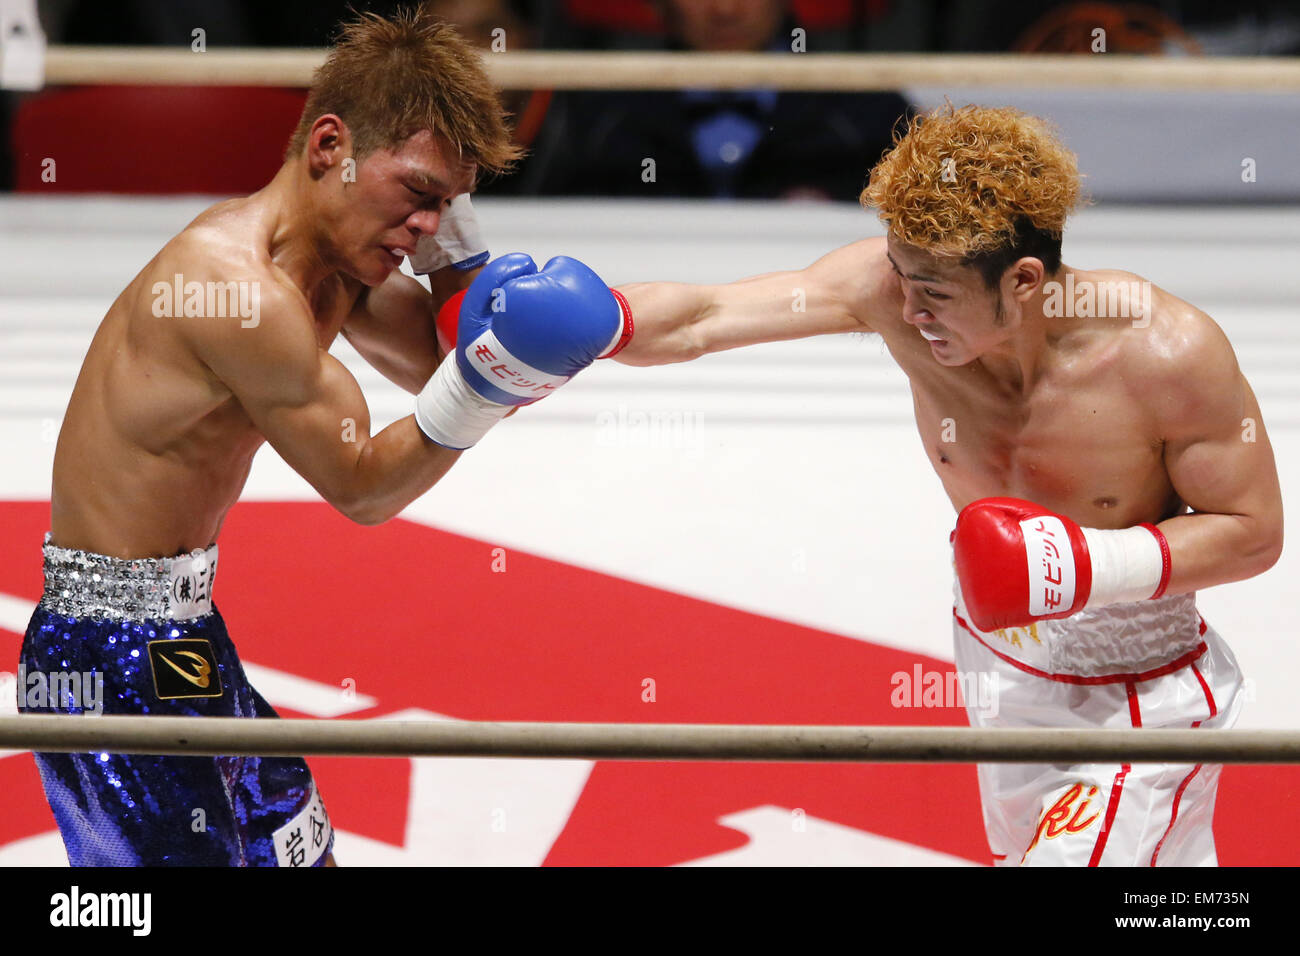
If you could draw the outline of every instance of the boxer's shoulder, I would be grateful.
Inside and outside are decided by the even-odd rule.
[[[1239,402],[1241,374],[1231,343],[1217,323],[1206,312],[1153,284],[1141,293],[1146,303],[1136,319],[1117,325],[1122,345],[1116,354],[1125,380],[1162,421],[1193,420],[1227,410]],[[1147,281],[1128,273],[1110,273],[1140,282]]]
[[[1232,351],[1217,324],[1203,311],[1135,273],[1118,270],[1073,270],[1063,279],[1050,280],[1045,286],[1045,314],[1067,316],[1069,330],[1114,350],[1116,358],[1143,370],[1158,371],[1165,366],[1210,357],[1219,350]]]
[[[268,377],[281,381],[311,377],[318,365],[323,332],[315,317],[316,307],[266,251],[194,227],[181,235],[161,255],[158,271],[163,277],[180,276],[181,280],[172,279],[175,299],[193,307],[179,308],[171,325],[195,357],[230,388],[241,380]],[[323,297],[332,299],[346,295],[343,289],[330,289]],[[332,339],[338,328],[332,328],[327,336]]]
[[[805,271],[821,288],[843,303],[846,311],[861,327],[861,331],[881,331],[891,320],[900,321],[901,301],[898,284],[887,256],[887,245],[884,237],[872,237],[843,246],[824,256]]]
[[[183,265],[199,270],[223,271],[264,267],[263,263],[269,261],[267,254],[267,238],[269,231],[264,210],[250,198],[225,200],[207,208],[192,220],[166,244],[161,254]]]
[[[192,282],[206,283],[210,282],[266,280],[269,262],[225,231],[202,225],[192,224],[169,241],[140,275],[151,284],[162,281],[180,282],[183,290],[185,284]]]
[[[1172,294],[1153,286],[1149,310],[1125,327],[1126,344],[1125,355],[1140,369],[1156,374],[1163,373],[1175,375],[1200,372],[1210,373],[1226,364],[1236,365],[1230,342],[1217,323],[1204,311]]]

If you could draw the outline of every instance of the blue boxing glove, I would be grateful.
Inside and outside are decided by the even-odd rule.
[[[530,256],[512,253],[491,262],[467,289],[461,302],[449,301],[438,321],[440,328],[449,324],[449,310],[456,310],[455,361],[444,361],[417,399],[416,422],[433,441],[456,450],[470,447],[514,407],[534,402],[558,388],[597,358],[614,355],[631,336],[632,320],[626,301],[583,263],[568,257],[555,257],[539,272]]]

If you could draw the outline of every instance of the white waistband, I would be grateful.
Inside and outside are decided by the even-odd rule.
[[[218,546],[214,543],[204,550],[197,549],[186,555],[165,558],[120,559],[91,552],[58,547],[50,543],[51,535],[47,533],[43,547],[45,587],[40,605],[70,618],[88,617],[134,620],[189,620],[212,613],[212,590],[218,558]]]
[[[990,632],[981,631],[970,621],[959,585],[954,583],[954,609],[965,628],[993,650],[1043,673],[1087,677],[1146,672],[1169,663],[1197,648],[1202,641],[1201,621],[1193,592],[1157,599],[1085,609],[1067,618],[1038,621],[1026,628],[1008,628]]]

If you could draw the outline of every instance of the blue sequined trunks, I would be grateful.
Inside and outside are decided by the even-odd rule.
[[[296,758],[151,756],[96,753],[35,753],[43,785],[73,866],[197,865],[202,866],[322,865],[334,836],[305,761]],[[210,600],[210,578],[205,602],[181,602],[186,612],[207,611],[187,619],[177,619],[176,601],[155,595],[129,605],[175,616],[109,616],[105,611],[123,604],[120,593],[100,600],[99,613],[67,614],[68,609],[85,610],[84,595],[68,587],[69,567],[81,568],[76,577],[88,585],[93,569],[83,563],[51,569],[51,557],[84,556],[99,570],[115,559],[52,548],[46,540],[46,592],[27,629],[20,656],[19,708],[22,713],[78,713],[95,709],[97,697],[105,715],[145,714],[177,716],[277,717],[273,709],[249,684],[220,614]],[[154,593],[172,587],[184,591],[164,559],[152,573]],[[107,567],[117,571],[146,562],[117,562]],[[142,577],[126,574],[129,588]],[[216,547],[209,549],[214,577]]]

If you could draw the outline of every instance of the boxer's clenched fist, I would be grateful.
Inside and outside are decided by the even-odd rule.
[[[597,358],[611,355],[623,346],[633,322],[625,300],[580,261],[566,257],[554,257],[540,272],[527,254],[510,254],[490,263],[463,294],[451,297],[436,320],[441,340],[451,353],[418,397],[416,418],[423,431],[438,444],[459,449],[470,447],[514,407],[536,401],[558,388]]]
[[[1119,530],[1100,530],[1081,527],[1067,517],[1053,513],[1029,501],[1011,498],[986,498],[975,501],[961,511],[953,537],[954,557],[960,588],[974,626],[984,631],[1029,624],[1036,620],[1067,617],[1084,608],[1161,597],[1168,582],[1170,570],[1169,548],[1162,533],[1151,524]]]
[[[459,337],[459,328],[462,305],[468,290],[464,290],[450,297],[440,310],[436,319],[436,330],[438,345],[444,355],[450,355],[455,347]],[[610,289],[611,293],[616,299],[622,311],[622,321],[618,338],[612,345],[601,352],[596,358],[611,358],[625,347],[631,339],[633,332],[633,323],[632,314],[626,300],[618,291]],[[561,260],[578,265],[583,265],[575,260],[560,257]],[[557,260],[552,260],[542,272],[547,272]]]

